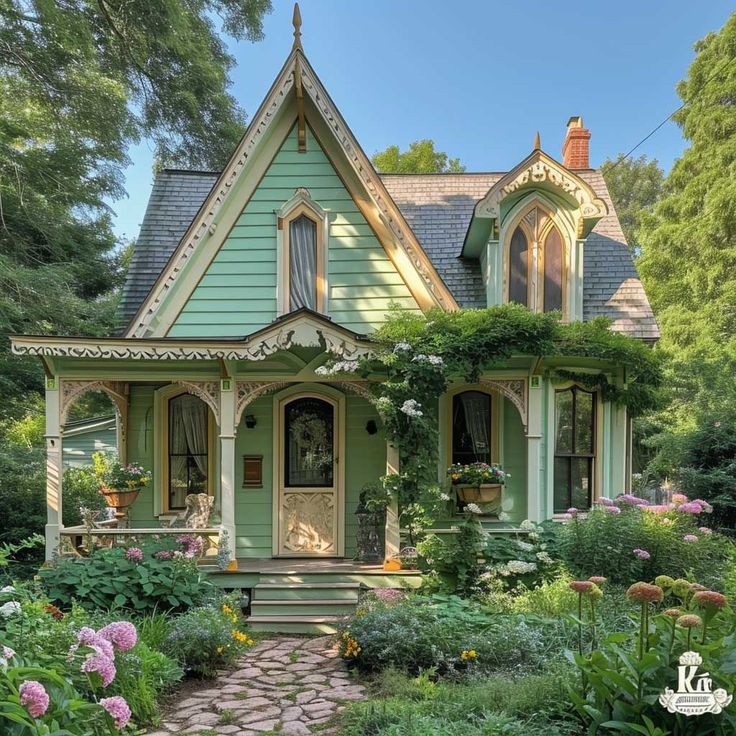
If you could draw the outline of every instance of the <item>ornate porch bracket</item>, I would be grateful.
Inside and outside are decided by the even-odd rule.
[[[235,389],[236,395],[236,405],[234,421],[235,430],[239,425],[243,414],[248,405],[263,395],[280,390],[289,386],[291,382],[279,381],[253,382],[251,381],[236,381]]]
[[[190,394],[199,398],[209,406],[213,413],[217,425],[221,426],[220,403],[220,386],[219,381],[173,381],[173,383],[180,385]]]
[[[363,398],[372,403],[375,399],[370,390],[370,382],[366,381],[335,381],[328,384],[340,390],[350,392]]]
[[[508,398],[517,409],[520,415],[525,432],[528,426],[528,381],[524,378],[516,379],[485,379],[480,381],[481,385],[488,389],[494,390]]]
[[[67,422],[70,409],[79,398],[89,392],[101,391],[107,395],[113,403],[116,415],[118,428],[118,455],[124,462],[126,451],[129,398],[126,384],[122,382],[110,381],[93,381],[69,380],[61,379],[60,387],[59,423],[62,428]]]

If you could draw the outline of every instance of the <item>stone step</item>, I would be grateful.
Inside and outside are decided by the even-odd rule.
[[[251,604],[251,610],[252,616],[294,616],[299,615],[312,616],[316,614],[323,615],[349,616],[356,611],[356,600],[324,599],[300,599],[262,600],[254,599]]]
[[[285,600],[304,600],[319,599],[342,600],[354,602],[358,600],[361,584],[353,582],[345,582],[335,583],[328,582],[324,583],[259,583],[254,590],[254,602]]]

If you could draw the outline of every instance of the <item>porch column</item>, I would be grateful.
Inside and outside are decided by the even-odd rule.
[[[400,535],[399,518],[398,499],[393,498],[389,506],[387,507],[385,533],[385,558],[387,559],[399,554],[400,548]],[[386,451],[386,475],[398,474],[400,467],[398,450],[394,446],[387,442]]]
[[[220,493],[221,515],[221,530],[226,531],[229,537],[230,553],[230,559],[235,561],[236,557],[235,494],[235,451],[236,429],[235,423],[236,411],[236,394],[233,380],[225,378],[220,380]]]
[[[46,487],[47,521],[45,529],[45,538],[46,542],[45,555],[46,562],[52,560],[59,551],[60,545],[60,532],[63,527],[62,514],[62,478],[63,474],[62,459],[62,441],[60,421],[60,392],[59,379],[55,377],[46,378],[45,406],[46,412],[46,426],[45,430],[46,448]]]
[[[534,376],[537,380],[529,380],[527,412],[528,410],[527,433],[527,518],[532,521],[542,521],[542,472],[541,457],[543,433],[542,428],[542,381],[540,377]]]

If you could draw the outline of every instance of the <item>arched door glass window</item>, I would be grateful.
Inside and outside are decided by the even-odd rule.
[[[543,247],[544,279],[543,277],[543,307],[545,312],[554,311],[562,311],[563,277],[563,248],[562,239],[557,228],[553,226],[546,235]]]

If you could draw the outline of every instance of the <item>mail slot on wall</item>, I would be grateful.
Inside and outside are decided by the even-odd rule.
[[[263,455],[243,455],[243,488],[259,488],[263,487]]]

